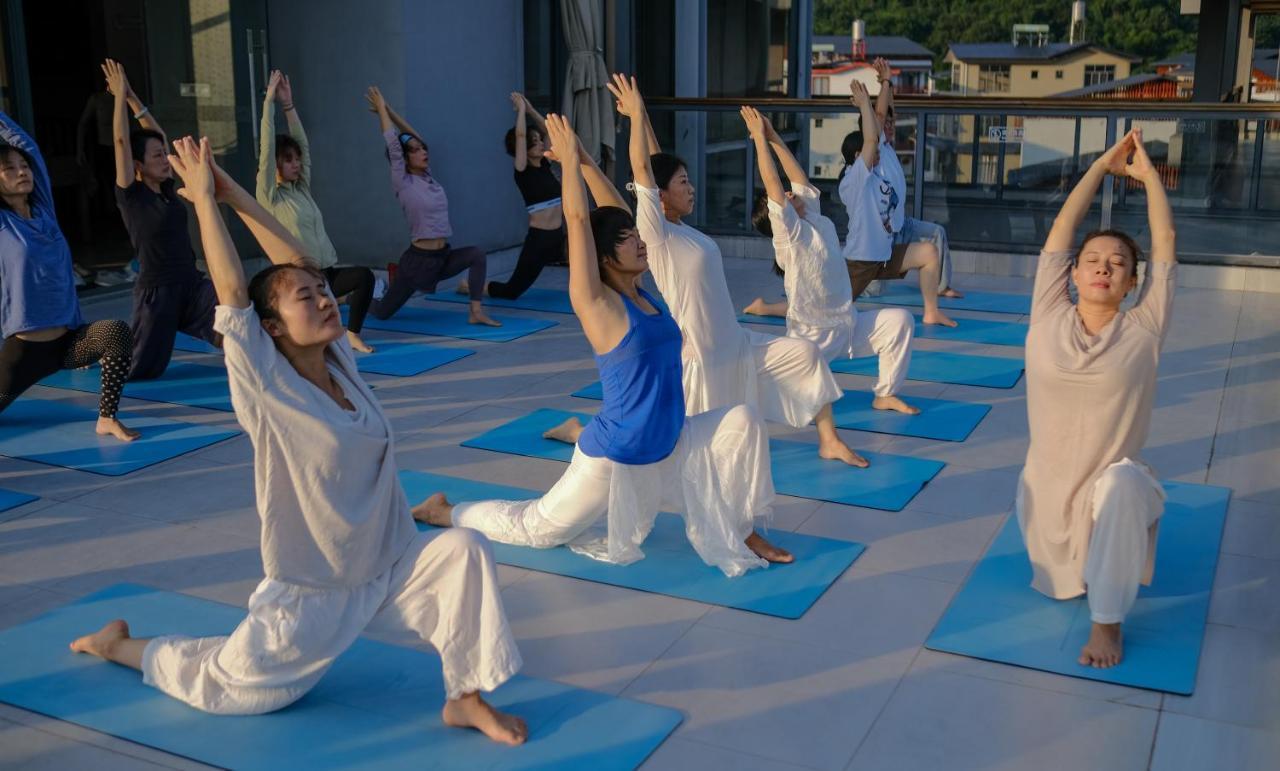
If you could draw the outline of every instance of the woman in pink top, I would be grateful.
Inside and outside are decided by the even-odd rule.
[[[367,96],[371,110],[378,115],[391,167],[391,183],[411,230],[411,245],[402,255],[384,296],[374,302],[369,311],[376,319],[387,319],[396,313],[411,297],[415,291],[434,293],[438,282],[467,270],[470,290],[470,323],[494,326],[501,324],[488,316],[481,304],[486,278],[486,254],[477,247],[454,247],[447,241],[452,232],[448,216],[448,203],[444,188],[429,174],[429,153],[425,143],[414,129],[386,103],[377,86],[368,88]]]
[[[1057,217],[1038,262],[1026,348],[1027,398],[1030,444],[1015,507],[1033,568],[1033,588],[1057,600],[1087,594],[1093,628],[1081,652],[1079,664],[1100,668],[1115,666],[1122,657],[1121,623],[1135,601],[1140,583],[1150,583],[1154,561],[1156,533],[1164,502],[1163,490],[1139,455],[1147,439],[1154,399],[1160,350],[1167,331],[1175,282],[1175,234],[1171,210],[1158,174],[1144,150],[1140,130],[1132,131],[1095,161],[1071,193]],[[1131,308],[1121,310],[1126,297],[1139,288],[1138,269],[1141,252],[1130,235],[1113,230],[1091,232],[1073,249],[1074,235],[1106,174],[1138,180],[1145,189],[1152,248],[1145,284]],[[1078,301],[1072,302],[1069,286],[1074,284]]]

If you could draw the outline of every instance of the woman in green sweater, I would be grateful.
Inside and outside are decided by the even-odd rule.
[[[373,298],[375,278],[368,267],[337,267],[337,253],[325,230],[323,216],[311,193],[311,159],[308,141],[294,104],[289,78],[277,70],[271,73],[264,102],[261,129],[261,145],[255,196],[305,247],[308,255],[324,275],[335,297],[347,296],[349,305],[348,338],[354,350],[368,353],[375,350],[363,341],[359,334]],[[285,113],[289,133],[276,135],[273,101],[279,101]]]

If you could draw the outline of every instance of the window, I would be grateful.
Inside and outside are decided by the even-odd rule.
[[[952,64],[952,89],[954,90],[961,85],[963,77],[963,65],[957,62]]]
[[[1055,70],[1055,79],[1059,80],[1063,79],[1064,75],[1064,71],[1060,69]]]
[[[1084,86],[1090,86],[1098,84],[1105,83],[1115,80],[1115,65],[1085,65]]]
[[[1034,69],[1030,71],[1030,78],[1034,80],[1039,78],[1039,71]]]
[[[542,112],[559,111],[568,56],[561,29],[560,14],[548,4],[532,0],[524,0],[524,36],[525,80],[524,93],[536,109]]]
[[[979,91],[983,92],[1006,93],[1010,91],[1010,65],[981,65],[979,69]]]
[[[789,72],[795,49],[793,44],[798,21],[800,5],[789,0],[755,0],[748,2],[729,0],[706,0],[706,69],[707,97],[729,97],[793,95],[795,90]]]
[[[821,76],[813,78],[812,91],[812,95],[828,95],[830,92],[830,78],[826,76]]]
[[[822,128],[824,124],[824,118],[815,118],[813,122],[813,128]]]

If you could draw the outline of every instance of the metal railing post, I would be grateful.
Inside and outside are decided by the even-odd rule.
[[[1104,182],[1102,188],[1102,200],[1100,222],[1100,228],[1104,230],[1111,228],[1111,218],[1114,195],[1114,179],[1107,177]],[[1105,117],[1106,123],[1106,132],[1105,147],[1109,148],[1116,143],[1116,126],[1119,116],[1115,114],[1109,114]]]
[[[917,120],[915,150],[913,160],[913,177],[914,183],[912,209],[914,219],[924,219],[923,205],[924,179],[924,163],[927,151],[928,133],[928,114],[920,111],[917,115]]]

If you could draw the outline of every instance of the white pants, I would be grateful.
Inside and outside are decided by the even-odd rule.
[[[821,409],[839,399],[843,394],[821,352],[810,340],[749,332],[756,369],[758,406],[766,419],[786,423],[794,427],[808,426]]]
[[[838,358],[877,355],[879,359],[878,379],[873,391],[879,397],[895,395],[906,379],[911,357],[911,348],[914,332],[914,320],[910,312],[902,308],[883,308],[878,310],[862,311],[855,310],[855,324],[833,328],[810,327],[797,323],[788,323],[788,335],[812,341],[828,362]]]
[[[575,551],[596,559],[625,564],[644,557],[639,547],[649,533],[657,513],[664,508],[684,515],[688,540],[703,560],[731,577],[768,564],[749,550],[744,543],[758,521],[770,517],[774,492],[769,461],[767,432],[757,410],[743,404],[688,417],[674,452],[660,463],[631,465],[586,455],[576,448],[568,470],[542,498],[521,501],[493,500],[457,504],[452,512],[454,526],[472,528],[501,543],[547,548],[568,544]],[[607,513],[607,533],[600,538],[590,529]]]
[[[1164,510],[1165,492],[1146,467],[1126,458],[1107,467],[1095,482],[1093,494],[1093,521],[1084,573],[1092,622],[1104,624],[1121,623],[1135,602],[1140,583],[1149,579],[1149,567],[1154,558],[1156,527]]]
[[[472,530],[454,529],[420,534],[388,572],[365,585],[349,589],[315,589],[264,579],[249,599],[248,616],[229,636],[194,638],[176,636],[156,637],[145,647],[142,660],[144,682],[192,706],[211,713],[236,715],[259,714],[281,709],[308,693],[334,661],[366,629],[386,632],[411,645],[427,641],[440,653],[447,698],[453,699],[474,691],[491,691],[511,677],[521,666],[521,659],[506,621],[491,548],[485,538]]]

